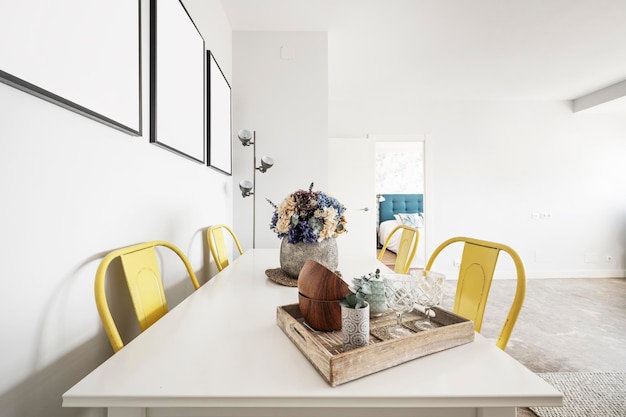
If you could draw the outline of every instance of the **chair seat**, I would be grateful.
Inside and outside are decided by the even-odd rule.
[[[243,251],[235,234],[231,228],[224,224],[217,224],[219,225],[210,226],[207,230],[206,235],[210,250],[218,270],[221,271],[229,265],[228,253],[224,236],[224,230],[228,231],[241,255]]]
[[[398,248],[394,269],[394,272],[405,274],[408,273],[416,253],[419,241],[419,229],[405,225],[398,225],[391,231],[379,253],[378,260],[382,261],[387,249],[387,247],[393,236],[397,233],[401,233],[400,242]]]
[[[157,257],[156,247],[165,247],[174,252],[184,264],[194,289],[199,289],[199,284],[192,267],[183,252],[171,243],[163,241],[153,241],[129,246],[115,250],[105,256],[97,269],[94,287],[97,308],[110,342],[115,352],[119,351],[124,345],[118,329],[110,311],[106,288],[107,271],[113,261],[120,259],[123,272],[140,330],[144,331],[168,312],[168,308],[164,289]]]
[[[464,244],[454,303],[454,312],[473,321],[476,332],[481,331],[485,309],[499,254],[503,252],[507,253],[514,262],[517,274],[517,281],[516,292],[496,345],[503,350],[505,349],[522,307],[525,295],[526,283],[525,268],[521,258],[516,251],[507,245],[466,237],[455,237],[445,241],[436,248],[427,263],[425,270],[431,270],[439,254],[450,245],[460,242]]]

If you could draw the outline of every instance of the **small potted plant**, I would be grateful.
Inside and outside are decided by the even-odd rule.
[[[349,288],[351,292],[347,294],[340,302],[341,308],[343,342],[345,351],[368,345],[369,339],[369,328],[370,306],[366,299],[371,293],[370,279],[372,274],[358,278],[354,278]]]
[[[365,300],[370,304],[370,317],[379,317],[388,310],[387,299],[386,301],[384,283],[380,275],[380,268],[375,271],[356,279],[364,282],[365,280],[369,285],[369,293],[364,296]]]

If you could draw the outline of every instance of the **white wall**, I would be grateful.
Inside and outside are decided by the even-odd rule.
[[[269,229],[273,208],[264,200],[268,198],[278,205],[290,192],[306,188],[315,181],[315,189],[324,190],[327,186],[328,91],[327,36],[326,32],[254,32],[234,31],[233,36],[233,132],[235,137],[233,147],[234,227],[244,249],[252,247],[252,197],[243,199],[238,191],[238,182],[243,179],[253,180],[253,148],[241,146],[236,138],[237,131],[241,129],[256,130],[257,144],[257,160],[264,154],[273,157],[275,166],[263,174],[256,172],[256,247],[278,247],[281,241]],[[293,60],[281,59],[281,47],[293,48]]]
[[[623,182],[626,177],[626,119],[623,114],[573,114],[567,102],[430,102],[422,101],[400,102],[343,102],[329,103],[329,131],[331,136],[363,136],[367,134],[426,134],[426,176],[425,203],[428,253],[445,239],[459,234],[507,243],[516,249],[524,259],[529,277],[626,277],[626,189]],[[452,258],[460,256],[453,253],[444,260],[440,268],[451,274]],[[531,219],[531,213],[551,213],[552,219]]]
[[[463,234],[506,242],[519,250],[532,277],[624,276],[625,261],[626,197],[622,180],[626,177],[626,121],[622,115],[575,114],[562,102],[328,102],[327,34],[312,32],[235,32],[232,38],[220,1],[184,0],[233,87],[233,132],[245,127],[257,131],[259,155],[273,155],[276,165],[266,174],[257,174],[257,247],[278,247],[279,241],[267,228],[272,212],[264,197],[278,202],[289,193],[314,181],[317,189],[327,188],[327,137],[364,137],[368,134],[426,134],[427,245],[431,248],[449,236]],[[232,178],[148,144],[148,0],[143,0],[143,137],[134,138],[0,83],[0,135],[4,146],[0,155],[1,235],[0,291],[2,348],[0,359],[0,409],[3,417],[96,415],[85,410],[60,408],[61,394],[112,354],[93,303],[93,277],[100,258],[111,249],[150,239],[168,239],[187,253],[204,282],[208,277],[208,259],[201,232],[209,223],[233,223],[246,248],[251,247],[252,199],[242,199],[232,184],[252,176],[252,149],[234,146]],[[168,264],[164,275],[175,277],[165,283],[181,297],[188,293],[181,268]],[[294,47],[295,60],[280,59],[280,46]],[[531,220],[531,212],[552,213],[551,220]],[[347,166],[349,170],[349,155],[341,155]],[[604,262],[606,254],[612,255],[612,262]]]
[[[211,223],[232,222],[232,178],[148,143],[149,133],[149,1],[142,0],[143,94],[143,136],[135,138],[0,83],[0,135],[3,145],[0,154],[0,225],[0,247],[3,253],[0,268],[1,343],[0,368],[0,414],[4,417],[102,415],[97,411],[61,408],[61,394],[112,354],[95,307],[93,292],[94,273],[102,256],[112,249],[147,240],[160,239],[170,241],[187,253],[202,282],[208,278],[208,252],[203,242],[202,230]],[[228,78],[231,74],[231,30],[219,1],[184,0],[190,11],[201,14],[196,22],[206,41],[206,47],[213,50]],[[163,263],[168,301],[171,306],[192,290],[180,266],[164,256]]]

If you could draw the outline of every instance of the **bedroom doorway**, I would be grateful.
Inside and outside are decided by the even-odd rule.
[[[328,138],[328,192],[338,198],[348,209],[346,213],[348,233],[343,234],[337,241],[341,257],[352,253],[371,253],[374,258],[377,254],[378,230],[379,223],[377,194],[385,193],[408,194],[423,193],[424,185],[424,135],[370,135],[359,138]],[[425,252],[424,237],[421,233],[417,257],[422,259]],[[388,164],[394,167],[402,167],[402,169],[389,168]]]
[[[394,194],[411,198],[415,195],[424,196],[424,167],[425,161],[424,142],[423,138],[418,136],[396,137],[377,136],[374,143],[375,165],[375,195]],[[420,232],[418,251],[411,268],[423,268],[425,264],[425,231],[423,223],[424,214],[422,209],[418,221]],[[381,225],[377,203],[377,214],[376,245],[377,249],[382,246],[389,232],[400,222],[393,224],[394,220],[385,219]],[[388,253],[382,261],[388,265],[393,261],[394,253]]]

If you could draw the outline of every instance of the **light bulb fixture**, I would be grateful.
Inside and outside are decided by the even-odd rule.
[[[379,226],[380,220],[380,203],[386,201],[382,194],[376,194],[376,198],[377,202],[376,207],[376,223],[377,231]],[[380,245],[377,238],[377,245],[380,246]]]
[[[261,165],[258,167],[256,169],[263,173],[264,173],[273,166],[274,162],[272,158],[268,156],[263,156],[261,159]]]
[[[248,180],[243,180],[239,182],[239,187],[242,193],[242,197],[247,197],[253,194],[252,192],[253,186],[252,182]]]
[[[253,135],[249,130],[243,129],[238,132],[238,137],[241,142],[243,146],[249,146],[255,142],[252,142],[253,136]]]
[[[256,146],[256,132],[245,129],[243,129],[238,132],[238,137],[244,147],[252,145],[253,147],[253,181],[245,180],[240,181],[239,186],[243,198],[250,196],[253,198],[253,249],[255,246],[255,239],[256,203],[255,196],[256,172],[257,170],[264,173],[274,165],[274,162],[272,158],[268,156],[261,156],[260,165],[257,167]]]

